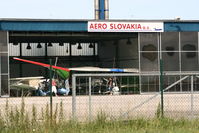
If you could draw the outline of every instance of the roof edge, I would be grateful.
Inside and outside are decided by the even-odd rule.
[[[185,20],[169,19],[150,19],[152,20],[148,19],[114,19],[104,20],[88,19],[40,19],[24,18],[0,18],[0,21],[20,21],[29,22],[27,21],[34,22],[47,22],[45,21],[50,22],[80,22],[95,21],[101,21],[105,22],[103,21],[107,22],[111,21],[116,22],[122,22],[120,21],[127,22],[199,22],[199,20]]]

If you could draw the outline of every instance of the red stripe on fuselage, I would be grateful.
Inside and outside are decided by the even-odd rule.
[[[37,62],[23,59],[17,58],[13,58],[13,59],[25,62],[37,65],[40,65],[41,66],[50,68],[50,65],[48,64]],[[70,70],[66,68],[55,66],[52,65],[52,68],[57,69],[63,70],[69,72]]]

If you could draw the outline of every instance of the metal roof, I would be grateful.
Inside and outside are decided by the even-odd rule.
[[[120,21],[127,22],[199,22],[199,20],[183,20],[179,19],[181,20],[173,19],[113,19],[103,20],[87,19],[33,19],[29,18],[31,19],[27,18],[0,18],[0,21],[32,21],[45,22],[43,21],[48,22],[80,22],[95,21],[103,21],[107,22],[112,21],[119,22],[117,21],[122,22]]]
[[[89,21],[94,21],[113,22],[163,22],[164,24],[164,30],[165,32],[176,31],[195,31],[199,32],[199,20],[178,20],[176,19],[170,20],[126,20],[114,19],[104,20],[84,19],[37,19],[29,19],[7,18],[1,18],[0,21],[0,30],[9,31],[36,31],[59,32],[87,32],[87,25]]]

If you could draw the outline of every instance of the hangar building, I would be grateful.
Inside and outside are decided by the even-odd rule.
[[[60,57],[57,65],[67,67],[90,66],[128,68],[135,68],[139,69],[139,72],[159,72],[159,59],[162,58],[164,62],[164,71],[175,72],[199,72],[199,21],[190,20],[111,20],[103,19],[103,13],[100,20],[67,20],[45,19],[0,19],[0,96],[9,95],[9,78],[15,77],[36,76],[45,75],[47,72],[40,67],[25,63],[15,61],[11,58],[18,57],[48,63],[50,57],[51,58]],[[146,80],[153,80],[152,82],[159,82],[159,76],[152,76]],[[145,88],[140,88],[144,91],[158,91],[159,89],[146,90]],[[145,79],[140,76],[140,82],[143,82]]]

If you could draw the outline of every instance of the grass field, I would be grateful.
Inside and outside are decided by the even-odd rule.
[[[49,107],[48,103],[45,108],[40,115],[37,111],[37,109],[33,104],[31,111],[27,114],[24,100],[22,99],[21,105],[14,107],[9,105],[7,100],[4,110],[4,112],[0,112],[0,133],[199,133],[199,119],[191,119],[193,120],[185,119],[180,119],[160,118],[159,108],[157,108],[155,117],[150,119],[142,118],[130,118],[127,120],[109,119],[108,115],[102,112],[98,114],[96,119],[91,122],[77,122],[68,120],[66,121],[64,120],[63,103],[61,102],[58,107],[57,105],[53,111],[51,117]]]
[[[0,128],[0,132],[3,133],[198,133],[199,131],[199,127],[198,120],[191,120],[193,121],[185,120],[175,120],[177,121],[170,119],[163,118],[165,119],[152,119],[150,120],[140,119],[124,121],[108,121],[108,122],[103,119],[99,119],[93,122],[89,123],[76,123],[71,121],[67,122],[56,122],[58,123],[53,122],[51,123],[46,121],[37,123],[37,122],[33,123],[30,121],[25,120],[24,122],[20,122],[16,121],[13,123],[8,125],[4,125],[1,120]]]
[[[32,114],[27,114],[24,109],[25,105],[22,103],[20,110],[16,108],[11,110],[9,108],[7,104],[4,116],[0,115],[0,133],[199,133],[199,119],[190,120],[186,119],[180,119],[176,120],[167,118],[158,118],[158,115],[156,116],[157,118],[149,119],[141,118],[137,119],[121,120],[107,120],[108,117],[105,114],[101,113],[97,116],[97,119],[91,122],[85,122],[65,121],[62,117],[63,113],[61,109],[52,113],[52,118],[49,112],[49,107],[43,112],[41,120],[37,119],[37,112],[35,107],[32,108]]]

